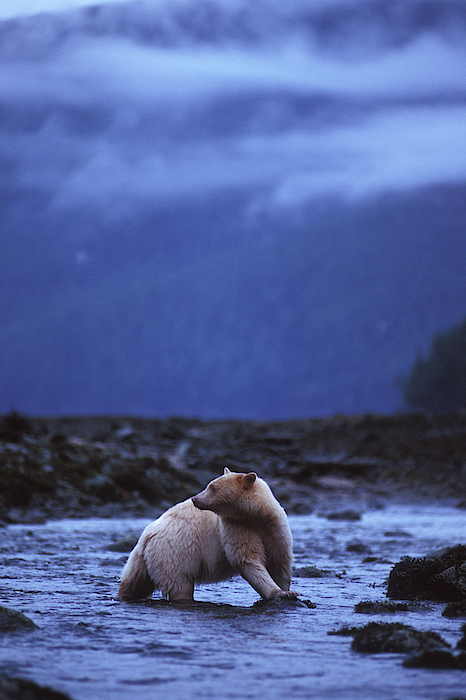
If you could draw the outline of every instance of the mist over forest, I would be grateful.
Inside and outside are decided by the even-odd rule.
[[[0,277],[0,412],[15,410],[31,414],[128,414],[271,419],[344,413],[391,412],[403,409],[398,381],[429,346],[433,336],[466,318],[466,4],[453,0],[294,0],[283,5],[277,0],[157,0],[105,4],[0,19],[0,226],[2,273]]]

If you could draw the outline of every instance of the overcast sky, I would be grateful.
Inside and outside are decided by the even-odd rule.
[[[49,11],[65,10],[74,7],[96,4],[91,2],[91,0],[1,0],[0,5],[0,18],[8,18],[22,15],[35,14],[40,12]],[[120,1],[118,0],[105,0],[106,3]]]
[[[169,48],[151,46],[119,36],[95,36],[90,33],[71,40],[58,51],[25,67],[22,61],[6,61],[0,72],[0,97],[4,104],[49,114],[39,129],[11,130],[0,144],[0,156],[17,163],[15,171],[22,185],[50,188],[56,207],[90,202],[104,204],[134,198],[151,200],[239,185],[266,187],[271,205],[296,207],[316,196],[338,193],[350,199],[382,192],[466,179],[466,70],[466,47],[463,41],[447,42],[430,32],[351,62],[325,51],[304,47],[299,38],[254,50],[240,44],[182,44]],[[276,96],[294,95],[318,100],[320,95],[331,96],[333,106],[320,124],[297,114],[288,115],[289,103]],[[230,125],[228,132],[216,130],[226,99],[232,104],[253,96],[257,104],[254,123]],[[106,110],[107,121],[91,132],[70,129],[63,109]],[[83,0],[1,0],[1,9],[40,9],[85,4]],[[284,126],[276,127],[279,111],[283,110]],[[171,125],[180,124],[175,139]]]

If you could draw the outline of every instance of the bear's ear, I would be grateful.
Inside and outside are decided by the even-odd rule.
[[[224,475],[228,474],[232,473],[231,472],[228,467],[225,467],[224,470]]]
[[[243,478],[243,484],[246,489],[247,489],[251,488],[255,481],[257,477],[256,473],[252,472],[249,473],[244,475]]]

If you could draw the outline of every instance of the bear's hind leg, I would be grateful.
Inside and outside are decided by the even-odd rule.
[[[168,600],[171,602],[180,602],[184,601],[191,602],[194,600],[194,583],[187,581],[183,583],[178,583],[174,584],[167,594]]]
[[[122,572],[118,596],[122,600],[134,600],[150,598],[154,590],[155,586],[150,576],[145,561],[139,550],[137,545],[133,550]]]

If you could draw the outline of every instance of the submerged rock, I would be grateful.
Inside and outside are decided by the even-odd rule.
[[[18,678],[0,677],[0,700],[71,700],[70,696],[45,686],[41,686],[32,681]]]
[[[138,535],[128,535],[121,538],[115,542],[108,545],[104,548],[108,551],[111,551],[125,553],[131,552],[137,544],[139,537]]]
[[[450,645],[446,642],[435,632],[421,632],[412,627],[398,623],[379,623],[373,622],[363,627],[352,631],[353,639],[352,650],[362,653],[409,653],[425,651],[435,651],[448,648]]]
[[[379,614],[405,612],[411,609],[407,603],[394,603],[390,601],[383,600],[381,601],[362,601],[355,605],[355,612],[365,614]]]
[[[23,631],[29,631],[37,628],[34,622],[20,612],[1,606],[0,607],[0,633],[7,633]]]
[[[328,520],[337,521],[358,521],[362,519],[361,513],[352,509],[347,509],[347,510],[332,512],[326,515]]]
[[[359,541],[351,541],[346,544],[346,551],[355,553],[360,554],[372,554],[372,551],[369,545]]]
[[[447,602],[466,600],[466,546],[458,545],[440,556],[416,559],[407,557],[398,562],[390,573],[388,587],[388,596],[392,598],[416,600],[434,600]]]
[[[260,609],[268,612],[271,611],[282,610],[287,607],[307,607],[314,610],[317,606],[309,600],[305,599],[290,597],[277,597],[270,599],[260,599],[253,603],[252,609]]]
[[[301,567],[293,571],[293,576],[303,578],[322,578],[329,577],[333,576],[332,572],[328,570],[324,570],[312,565]]]

